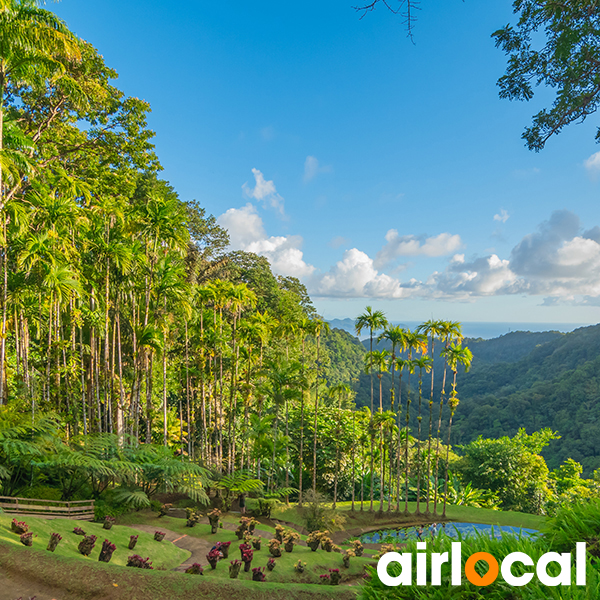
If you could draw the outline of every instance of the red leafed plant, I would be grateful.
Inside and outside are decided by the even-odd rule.
[[[128,557],[127,565],[125,566],[146,569],[152,569],[152,564],[148,557],[144,558],[138,555],[133,555]]]
[[[11,523],[11,530],[16,533],[19,534],[23,534],[27,532],[28,530],[28,525],[24,522],[18,522],[14,517]]]

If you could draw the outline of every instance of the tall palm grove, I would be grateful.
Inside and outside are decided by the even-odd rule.
[[[40,496],[55,488],[62,499],[103,495],[109,490],[126,490],[129,503],[142,505],[163,489],[186,490],[207,501],[206,491],[228,487],[301,502],[307,490],[326,492],[334,503],[351,499],[352,508],[407,511],[409,499],[417,501],[417,511],[433,512],[448,495],[449,437],[458,400],[456,383],[459,366],[470,367],[471,353],[461,345],[460,323],[429,321],[413,331],[388,324],[383,313],[369,308],[356,319],[356,333],[369,336],[369,350],[359,347],[370,384],[370,405],[358,407],[355,402],[356,379],[341,376],[335,345],[341,339],[316,312],[304,286],[295,278],[272,275],[267,259],[246,252],[228,252],[228,235],[196,201],[183,201],[161,176],[147,123],[148,103],[124,95],[112,83],[116,76],[94,47],[73,34],[62,21],[33,0],[0,0],[0,487],[3,494],[18,495],[33,487]],[[434,391],[432,358],[436,349],[444,358],[443,387]],[[382,374],[391,373],[391,388],[383,389]],[[376,341],[389,345],[391,351],[373,348]]]

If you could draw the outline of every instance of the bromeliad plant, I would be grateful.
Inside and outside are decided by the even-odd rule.
[[[197,574],[202,575],[203,573],[203,569],[200,563],[195,563],[188,567],[185,571],[186,574]]]
[[[172,504],[168,503],[166,504],[162,504],[159,510],[159,514],[158,516],[159,518],[169,514],[169,512],[172,507]]]
[[[216,566],[218,562],[221,558],[221,552],[216,548],[212,548],[206,556],[208,562],[213,570],[216,569]]]
[[[190,508],[186,508],[186,519],[187,517],[186,526],[189,527],[194,527],[199,521],[202,515],[195,510],[196,509]]]
[[[244,563],[244,569],[245,573],[250,571],[251,563],[253,559],[253,553],[254,551],[250,548],[249,548],[242,552],[242,560]]]
[[[307,538],[307,544],[313,552],[317,551],[321,543],[321,540],[324,534],[319,531],[314,531],[309,534]]]
[[[155,530],[154,539],[155,540],[159,542],[162,542],[166,534],[164,533],[166,532],[156,531]]]
[[[211,527],[211,533],[216,535],[219,524],[219,520],[222,514],[219,509],[216,508],[209,512],[207,516],[209,520]]]
[[[232,578],[237,578],[239,574],[241,568],[242,562],[236,559],[236,560],[230,562],[229,571],[229,577]]]
[[[231,543],[232,542],[229,541],[225,542],[218,542],[216,546],[218,550],[222,553],[222,557],[224,558],[228,558],[229,556],[229,551]]]
[[[297,532],[293,531],[287,531],[284,540],[284,545],[285,551],[291,553],[293,550],[295,544],[300,540],[300,536]]]
[[[274,538],[270,540],[268,545],[270,554],[274,557],[280,557],[282,556],[281,545],[280,541]]]
[[[11,530],[16,533],[20,535],[26,533],[28,530],[28,526],[24,521],[22,522],[18,522],[14,517],[11,523]]]
[[[54,552],[58,544],[62,539],[61,535],[57,533],[52,533],[50,537],[50,539],[47,548],[48,551]]]
[[[360,557],[363,555],[364,549],[363,545],[360,540],[354,540],[352,543],[352,550],[355,554],[355,556]]]
[[[298,560],[294,567],[295,571],[299,572],[297,573],[302,573],[305,571],[307,564],[305,561],[304,563],[300,560]]]
[[[264,572],[265,568],[263,566],[262,568],[258,567],[252,569],[252,580],[254,581],[258,581],[262,582],[266,581],[266,578]]]
[[[99,561],[107,563],[110,562],[113,553],[116,549],[116,545],[112,544],[112,543],[105,539],[102,545],[102,548],[99,557]]]
[[[331,584],[332,585],[339,585],[339,583],[341,579],[341,575],[339,569],[329,569],[329,573]]]
[[[115,523],[116,521],[115,517],[110,516],[106,516],[103,525],[103,529],[108,530],[110,530]]]
[[[79,527],[75,527],[73,531],[74,534],[77,535],[85,536],[86,534],[86,533],[83,529]]]
[[[138,540],[138,535],[131,535],[130,538],[128,546],[128,549],[133,550],[135,547]]]
[[[344,552],[342,556],[343,564],[345,568],[349,568],[350,564],[350,558],[355,557],[356,555],[354,551],[350,549],[349,549]]]
[[[276,565],[276,563],[275,559],[271,557],[270,559],[269,557],[267,564],[267,568],[269,571],[273,571]]]
[[[32,545],[33,532],[27,532],[20,535],[20,540],[23,545],[31,547]]]
[[[82,539],[78,546],[78,549],[81,554],[88,557],[91,553],[95,545],[97,539],[95,535],[91,535],[89,536],[84,536],[83,541]]]
[[[261,548],[262,539],[261,536],[257,536],[259,537],[253,537],[251,540],[252,545],[255,550],[260,550]]]
[[[149,561],[149,557],[143,558],[138,555],[133,555],[128,557],[128,560],[126,566],[144,569],[153,569],[152,564],[153,563]]]

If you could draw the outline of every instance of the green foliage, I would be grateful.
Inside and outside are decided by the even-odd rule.
[[[556,435],[547,429],[528,436],[523,429],[514,438],[484,439],[482,437],[461,448],[464,455],[453,467],[463,480],[471,483],[474,487],[491,491],[495,494],[504,509],[540,514],[549,498],[548,479],[549,472],[544,459],[538,454]]]
[[[576,542],[586,541],[588,554],[600,559],[600,500],[595,499],[587,502],[581,501],[560,507],[554,516],[546,520],[543,532],[552,550],[559,552],[570,552],[574,547]]]

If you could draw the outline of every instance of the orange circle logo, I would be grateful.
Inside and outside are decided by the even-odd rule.
[[[478,586],[488,586],[496,580],[499,572],[499,566],[497,560],[490,554],[486,552],[477,552],[468,558],[465,565],[465,574],[469,582]],[[488,565],[488,571],[484,576],[480,576],[475,570],[475,565],[481,560],[485,561]]]

